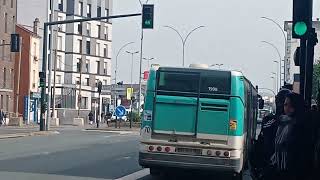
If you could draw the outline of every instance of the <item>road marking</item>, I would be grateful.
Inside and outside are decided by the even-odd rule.
[[[132,180],[139,179],[146,176],[150,174],[150,172],[149,168],[146,168],[141,170],[128,175],[117,179],[115,180]]]

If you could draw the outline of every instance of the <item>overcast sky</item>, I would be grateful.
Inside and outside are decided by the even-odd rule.
[[[194,32],[190,37],[186,45],[186,64],[195,63],[203,63],[208,64],[223,63],[225,69],[233,69],[242,70],[252,83],[261,87],[273,88],[273,81],[270,77],[272,72],[276,72],[276,65],[272,62],[279,59],[275,51],[267,45],[260,43],[264,40],[273,43],[279,48],[282,57],[284,57],[284,39],[282,33],[275,25],[268,21],[259,18],[264,15],[271,18],[283,25],[284,20],[292,20],[292,0],[180,0],[150,0],[149,3],[155,4],[155,28],[152,30],[145,30],[144,49],[144,57],[152,57],[156,59],[154,63],[167,66],[181,66],[182,62],[182,47],[181,42],[177,34],[173,31],[162,26],[169,25],[175,27],[185,37],[190,30],[196,27],[202,25],[206,27]],[[125,50],[135,51],[140,50],[140,35],[141,17],[134,17],[132,18],[113,20],[113,58],[115,59],[116,53],[123,44],[134,40],[135,44],[127,47],[119,56],[118,73],[119,71],[118,79],[126,82],[130,82],[130,71],[131,55],[125,53]],[[121,14],[141,12],[141,7],[138,0],[114,0],[114,14]],[[134,67],[134,81],[138,83],[139,63],[139,55],[135,55]],[[319,0],[314,0],[314,17],[319,17],[320,13],[320,5]],[[142,68],[147,69],[147,61]]]

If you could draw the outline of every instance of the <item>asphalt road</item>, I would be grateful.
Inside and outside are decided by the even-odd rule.
[[[13,139],[4,139],[0,140],[0,179],[11,180],[88,180],[117,179],[129,180],[133,179],[150,180],[155,179],[150,176],[149,169],[142,169],[138,164],[138,144],[139,136],[137,132],[118,133],[102,132],[93,132],[83,131],[79,129],[66,129],[60,131],[60,135],[26,137]],[[203,172],[187,171],[183,171],[178,174],[169,174],[169,176],[156,178],[159,179],[225,179],[227,178]],[[250,180],[247,174],[245,180]]]

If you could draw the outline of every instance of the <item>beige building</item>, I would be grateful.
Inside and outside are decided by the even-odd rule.
[[[10,38],[11,34],[15,32],[15,27],[17,14],[16,7],[16,0],[0,0],[0,109],[1,109],[11,116],[13,112],[14,100],[13,82],[14,80],[14,63],[15,55],[10,52]]]

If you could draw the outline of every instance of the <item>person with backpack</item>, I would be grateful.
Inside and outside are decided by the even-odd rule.
[[[89,124],[91,124],[92,125],[94,120],[93,116],[94,118],[94,116],[91,110],[89,114],[88,113],[89,120]]]

